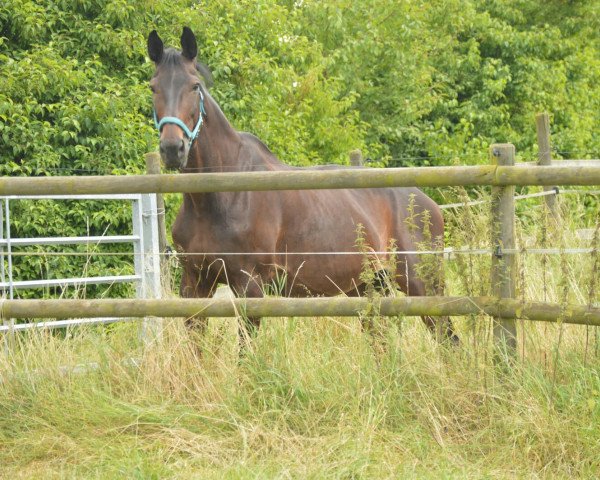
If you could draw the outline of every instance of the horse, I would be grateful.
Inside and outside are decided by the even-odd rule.
[[[257,192],[186,193],[172,229],[172,237],[179,253],[182,267],[180,297],[211,298],[219,284],[228,284],[237,297],[261,297],[270,292],[268,286],[278,285],[277,293],[294,297],[347,295],[360,296],[365,294],[369,283],[360,273],[364,271],[363,258],[357,246],[357,229],[361,230],[361,244],[372,252],[384,252],[393,244],[397,252],[390,270],[398,288],[408,295],[442,294],[443,281],[437,279],[428,291],[427,284],[417,273],[420,260],[414,251],[425,242],[430,249],[443,247],[444,223],[440,209],[434,201],[417,188],[366,188],[362,189],[267,191]],[[191,29],[184,27],[181,37],[181,50],[166,48],[155,30],[147,38],[147,54],[156,67],[149,84],[153,97],[155,123],[160,135],[160,156],[166,168],[182,172],[229,172],[280,171],[303,169],[282,163],[255,135],[235,130],[208,91],[201,77],[211,77],[207,67],[197,61],[197,41]],[[456,343],[457,339],[449,317],[432,318],[424,315],[423,321],[438,336]],[[260,318],[249,318],[240,324],[240,337],[249,329],[254,334],[260,325]],[[381,257],[376,258],[377,277],[381,280],[386,272]],[[205,328],[206,319],[195,319],[192,323],[201,329]],[[328,165],[308,169],[357,168]],[[357,252],[357,255],[342,255],[334,252]],[[313,252],[332,252],[327,255],[318,255]]]

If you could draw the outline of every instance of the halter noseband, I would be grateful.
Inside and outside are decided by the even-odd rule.
[[[162,127],[166,124],[174,124],[181,128],[189,140],[191,145],[198,135],[203,122],[203,118],[206,114],[204,106],[204,95],[200,91],[199,112],[199,118],[192,132],[182,120],[176,117],[163,117],[159,122],[156,114],[156,110],[153,111],[153,114],[155,125],[160,134]]]

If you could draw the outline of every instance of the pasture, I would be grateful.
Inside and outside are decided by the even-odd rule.
[[[600,445],[600,346],[597,327],[517,321],[519,340],[518,358],[508,371],[493,363],[492,320],[484,314],[453,319],[463,344],[457,349],[438,344],[417,317],[382,318],[372,314],[376,327],[372,335],[362,331],[357,318],[268,318],[245,356],[239,357],[234,319],[212,319],[205,339],[189,337],[181,319],[165,319],[163,337],[147,346],[140,341],[137,323],[72,329],[64,336],[38,330],[16,336],[9,355],[0,359],[0,402],[4,413],[0,418],[0,473],[7,478],[52,478],[75,477],[110,478],[270,478],[519,477],[594,477],[600,467],[597,451]],[[516,237],[522,250],[517,263],[517,298],[565,304],[592,304],[598,301],[598,232],[590,239],[580,238],[578,230],[596,226],[599,211],[586,205],[585,196],[563,196],[561,200],[565,215],[558,229],[538,197],[517,203]],[[446,211],[448,245],[475,250],[489,245],[491,222],[488,203]],[[485,295],[489,293],[490,255],[455,255],[445,261],[446,295]],[[563,249],[560,255],[526,253],[535,246]],[[565,250],[593,246],[593,254],[570,254]],[[451,199],[464,200],[464,188],[444,193]],[[196,341],[201,343],[202,358],[198,358]],[[481,200],[489,201],[489,195],[482,191]]]

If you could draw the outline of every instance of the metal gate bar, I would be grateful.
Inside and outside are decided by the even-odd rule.
[[[139,318],[107,317],[103,318],[85,318],[62,320],[42,322],[37,322],[9,325],[0,325],[0,332],[19,331],[23,331],[31,329],[52,329],[65,328],[73,326],[90,325],[105,325],[120,322],[124,322],[139,321]]]
[[[49,237],[27,238],[15,238],[11,239],[11,246],[53,245],[98,244],[127,243],[132,243],[140,240],[140,237],[135,235],[118,235],[114,236],[98,236],[76,237]],[[0,246],[7,246],[7,239],[0,239]]]

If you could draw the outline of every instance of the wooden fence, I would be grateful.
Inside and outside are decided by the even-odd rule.
[[[80,318],[113,317],[126,317],[139,318],[151,316],[163,318],[200,316],[211,317],[235,317],[241,315],[264,317],[303,317],[326,316],[344,317],[355,316],[368,311],[376,311],[385,316],[405,315],[410,316],[456,316],[484,314],[500,318],[518,318],[548,322],[560,321],[564,323],[600,326],[600,308],[581,305],[566,306],[548,303],[530,302],[509,298],[487,297],[387,297],[376,299],[347,297],[291,298],[265,298],[157,299],[110,299],[88,300],[77,299],[43,300],[6,300],[0,303],[3,315],[7,318],[37,317],[42,318],[72,318],[74,310]]]
[[[493,316],[496,342],[513,350],[516,344],[515,318],[542,321],[553,321],[600,326],[600,308],[581,305],[565,305],[518,301],[514,299],[514,185],[574,185],[583,186],[600,185],[600,165],[547,165],[528,168],[514,165],[515,150],[512,144],[497,144],[490,147],[490,165],[484,166],[376,169],[349,169],[330,171],[297,170],[280,172],[224,173],[205,173],[178,175],[163,175],[84,177],[0,178],[0,195],[93,194],[246,191],[394,187],[426,187],[484,185],[492,185],[492,213],[496,220],[492,232],[492,283],[494,297],[426,297],[386,298],[379,301],[380,313],[386,315],[446,315],[455,316],[483,313]],[[369,299],[335,297],[304,299],[278,298],[252,299],[73,300],[0,300],[0,318],[69,318],[75,313],[82,317],[119,316],[128,317],[237,316],[241,313],[254,316],[356,316],[368,308]]]

